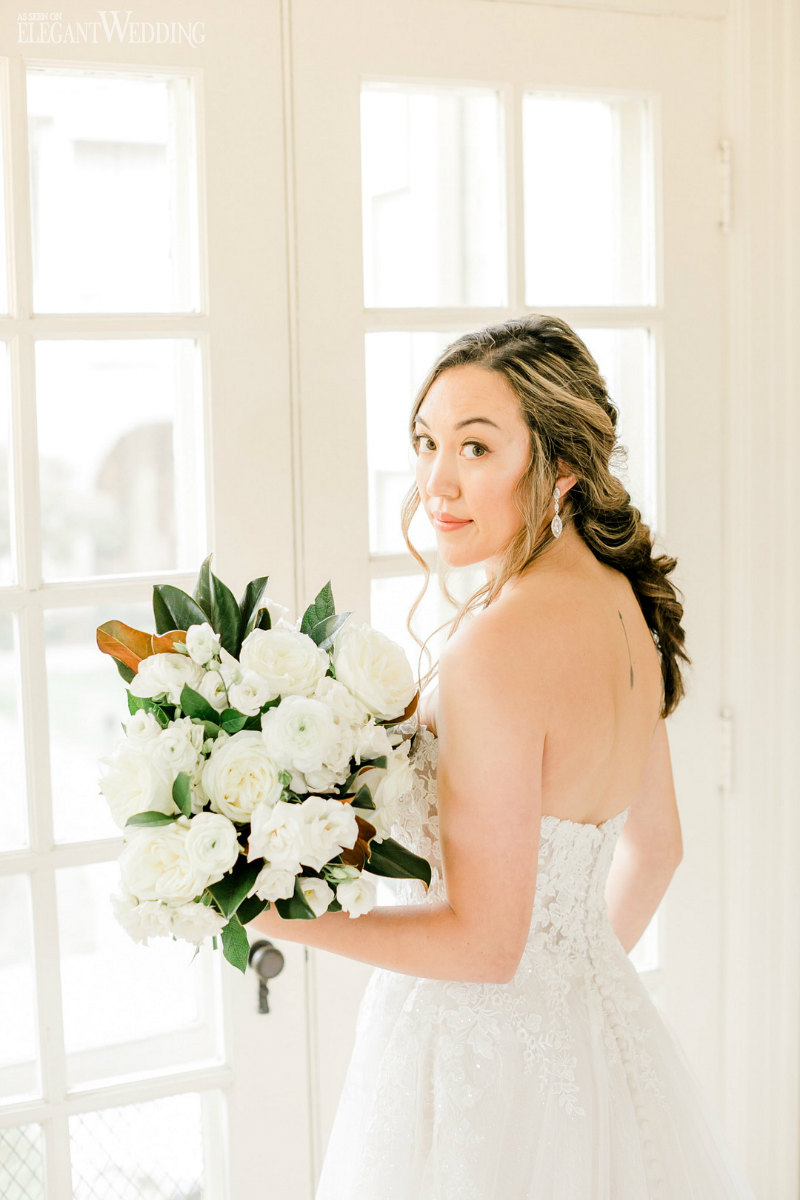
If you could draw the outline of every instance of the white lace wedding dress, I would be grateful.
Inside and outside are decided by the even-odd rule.
[[[627,816],[628,809],[600,825],[581,824],[551,816],[542,817],[534,909],[527,944],[515,977],[507,984],[431,980],[376,968],[369,979],[358,1014],[354,1045],[314,1200],[755,1200],[680,1045],[666,1026],[610,924],[603,894],[614,848]],[[414,786],[404,801],[404,816],[391,835],[432,863],[432,883],[426,895],[422,881],[394,881],[396,903],[440,902],[443,898],[435,780],[438,739],[422,726],[413,741]]]

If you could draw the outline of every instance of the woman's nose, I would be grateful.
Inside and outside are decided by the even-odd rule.
[[[433,456],[433,461],[429,467],[425,486],[429,495],[453,496],[457,494],[459,490],[456,470],[454,465],[447,460],[445,456],[440,454]]]

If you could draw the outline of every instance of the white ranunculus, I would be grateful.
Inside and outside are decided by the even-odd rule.
[[[220,648],[220,635],[215,633],[208,621],[203,623],[191,625],[186,632],[186,648],[191,659],[197,664],[202,667],[218,656]]]
[[[256,879],[250,894],[255,894],[261,899],[272,902],[278,899],[289,899],[294,895],[296,874],[288,869],[274,867],[270,864],[265,864]]]
[[[336,895],[343,910],[348,912],[351,918],[355,918],[369,911],[376,906],[377,890],[373,880],[361,875],[356,879],[340,883],[337,887]]]
[[[189,818],[181,817],[168,826],[146,827],[129,827],[126,831],[126,842],[119,859],[120,870],[125,887],[140,900],[164,900],[172,902],[186,902],[203,892],[207,880],[197,871],[187,852],[187,836],[190,824]]]
[[[165,695],[169,703],[179,705],[182,687],[186,684],[197,691],[203,676],[202,669],[186,655],[174,652],[162,652],[145,657],[139,664],[137,673],[129,684],[130,691],[136,696],[156,699]]]
[[[126,734],[130,743],[139,746],[143,746],[157,738],[162,731],[162,727],[152,712],[140,708],[128,718],[125,724]]]
[[[254,671],[265,680],[270,690],[269,699],[291,695],[311,696],[328,669],[329,657],[326,651],[320,649],[308,635],[290,628],[279,628],[267,630],[257,629],[252,631],[244,641],[240,651],[241,668]]]
[[[205,672],[196,690],[218,712],[228,707],[228,698],[226,684],[220,671],[212,669]]]
[[[318,871],[343,849],[353,847],[359,834],[355,811],[347,804],[335,799],[330,799],[319,796],[308,796],[299,807],[299,820],[301,824],[301,845],[298,857],[301,864]]]
[[[149,938],[168,937],[171,932],[171,907],[162,901],[140,901],[123,886],[120,894],[112,894],[111,899],[112,910],[117,920],[122,927],[135,942],[147,945]]]
[[[131,816],[144,811],[158,811],[169,815],[178,811],[172,797],[172,778],[167,769],[157,763],[149,752],[149,748],[121,742],[114,755],[99,760],[104,771],[99,782],[100,789],[108,804],[113,819],[120,828],[125,827],[127,819]]]
[[[317,918],[327,911],[328,906],[335,896],[334,892],[324,880],[315,878],[300,877],[299,884],[305,898]]]
[[[249,716],[253,716],[259,713],[263,704],[274,698],[266,681],[253,670],[245,670],[240,681],[231,685],[228,693],[230,706],[242,713]]]
[[[189,831],[186,836],[186,851],[191,864],[195,869],[199,877],[205,878],[205,886],[218,881],[227,872],[233,868],[238,858],[240,849],[235,825],[225,816],[211,812],[201,812],[191,819]]]
[[[339,733],[330,710],[324,702],[299,695],[289,695],[276,706],[263,713],[261,720],[263,742],[280,768],[299,772],[320,771],[329,758],[336,755],[339,742]]]
[[[184,772],[191,775],[197,767],[201,754],[205,733],[203,726],[187,717],[172,722],[160,732],[160,736],[148,748],[155,761],[171,774],[173,778],[179,773]]]
[[[417,688],[406,654],[398,644],[384,634],[368,625],[348,624],[335,637],[333,645],[333,661],[336,678],[348,688],[375,718],[385,720],[396,718],[403,713],[416,692]]]
[[[324,701],[330,709],[337,724],[341,726],[360,727],[369,719],[369,713],[361,702],[342,682],[326,674],[319,682],[313,694],[314,698]]]
[[[234,821],[242,823],[250,821],[256,808],[264,805],[271,807],[279,799],[283,788],[278,776],[279,767],[270,755],[261,734],[256,731],[242,731],[221,741],[219,736],[203,769],[202,782],[215,811]]]
[[[272,867],[288,870],[296,876],[300,869],[299,854],[302,848],[303,831],[299,817],[299,811],[302,805],[279,800],[274,806],[260,805],[253,811],[248,846],[248,862],[263,856]]]
[[[207,939],[220,934],[228,919],[222,916],[213,906],[198,902],[190,901],[170,909],[171,932],[177,937],[198,945]]]

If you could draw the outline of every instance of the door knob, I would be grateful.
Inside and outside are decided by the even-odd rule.
[[[261,939],[252,944],[249,953],[248,961],[259,977],[259,996],[258,1009],[259,1013],[269,1013],[268,990],[269,981],[278,975],[283,969],[285,961],[283,954],[269,940]]]

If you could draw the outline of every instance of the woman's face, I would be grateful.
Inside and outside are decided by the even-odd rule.
[[[514,487],[528,465],[530,454],[529,433],[516,396],[503,374],[471,364],[449,368],[434,381],[419,409],[414,424],[417,482],[422,504],[435,529],[440,554],[447,563],[458,567],[483,562],[489,578],[494,575],[506,546],[524,522],[512,499]],[[459,523],[438,523],[439,512],[457,519]]]

